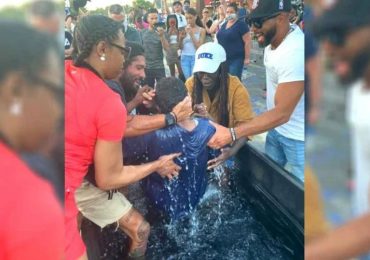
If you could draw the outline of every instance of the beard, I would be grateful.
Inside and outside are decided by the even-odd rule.
[[[264,36],[264,41],[262,43],[258,42],[259,46],[262,48],[266,47],[271,44],[272,39],[275,37],[276,33],[276,26],[275,26],[265,33],[264,32],[263,38]]]
[[[130,102],[135,96],[138,90],[138,86],[137,86],[133,77],[124,72],[120,77],[119,80],[124,90],[126,102]]]

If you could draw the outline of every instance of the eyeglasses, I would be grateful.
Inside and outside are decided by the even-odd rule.
[[[275,14],[268,16],[260,18],[252,19],[248,20],[248,23],[251,28],[253,26],[258,29],[262,28],[264,22],[275,17],[279,15],[281,13],[275,13]]]
[[[117,44],[110,42],[109,44],[119,49],[124,56],[125,58],[129,58],[131,53],[131,47],[121,46]]]

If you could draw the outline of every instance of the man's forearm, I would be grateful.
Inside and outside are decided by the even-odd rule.
[[[235,128],[237,138],[252,136],[258,134],[262,133],[285,123],[289,121],[290,115],[286,113],[280,112],[275,108],[268,111],[254,118],[250,121],[246,123],[241,124]]]
[[[329,233],[329,234],[310,243],[305,246],[305,259],[309,260],[324,259],[349,259],[370,252],[370,213],[369,213],[361,217],[351,221],[343,226]]]
[[[149,116],[143,115],[129,116],[127,120],[127,124],[126,128],[125,137],[133,137],[142,135],[150,132],[164,127],[165,125],[165,115],[163,114],[158,114],[160,115],[155,115]]]

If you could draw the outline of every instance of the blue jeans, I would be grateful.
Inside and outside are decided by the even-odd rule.
[[[243,72],[244,62],[244,58],[237,58],[235,59],[227,60],[227,62],[229,69],[229,74],[236,76],[241,80],[242,72]]]
[[[265,146],[265,150],[267,155],[281,166],[284,167],[288,162],[292,169],[292,173],[304,183],[304,173],[305,151],[305,145],[304,141],[295,140],[283,136],[273,129],[269,131],[266,140]]]
[[[187,79],[192,76],[193,69],[195,61],[195,55],[181,55],[181,65],[182,69],[185,79]]]

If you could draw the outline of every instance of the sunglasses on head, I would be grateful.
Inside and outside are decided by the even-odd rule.
[[[251,28],[253,26],[258,29],[262,28],[264,22],[275,17],[279,15],[281,13],[277,13],[273,14],[269,16],[258,18],[253,19],[249,19],[248,23]]]

